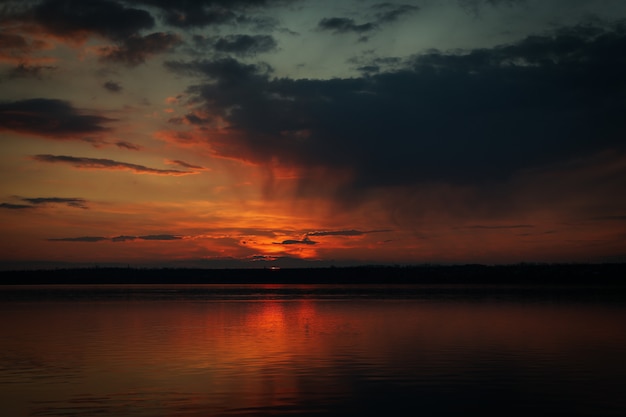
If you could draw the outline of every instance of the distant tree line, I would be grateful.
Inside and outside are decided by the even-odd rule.
[[[218,269],[170,268],[119,268],[115,267],[8,271],[3,271],[0,284],[22,284],[26,285],[45,284],[243,284],[266,283],[287,284],[291,283],[306,284],[476,284],[521,284],[546,285],[607,284],[626,285],[626,263],[588,264],[524,264],[509,265],[482,265],[478,264],[458,265],[367,266],[315,268],[300,268]]]

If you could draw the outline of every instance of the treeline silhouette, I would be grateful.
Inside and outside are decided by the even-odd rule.
[[[105,267],[35,270],[19,270],[3,272],[0,284],[25,284],[29,285],[44,284],[260,284],[265,283],[288,284],[479,284],[531,284],[535,285],[606,284],[626,285],[626,263],[612,263],[610,264],[526,264],[504,265],[461,265],[367,266],[312,268],[301,268],[217,269],[173,268],[133,268]]]

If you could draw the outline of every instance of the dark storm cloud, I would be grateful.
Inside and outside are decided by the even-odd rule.
[[[113,120],[102,116],[85,114],[72,106],[69,102],[55,99],[37,98],[17,101],[0,103],[0,130],[11,130],[23,133],[58,139],[65,139],[83,135],[102,133],[111,130],[102,125]]]
[[[119,45],[101,47],[99,50],[102,60],[115,63],[122,63],[131,66],[136,66],[143,63],[149,58],[157,54],[163,53],[173,48],[182,42],[179,35],[169,33],[158,32],[143,36],[136,35],[127,38]]]
[[[170,170],[151,168],[141,165],[116,161],[108,159],[93,158],[58,155],[36,155],[31,158],[37,162],[56,163],[61,163],[70,165],[77,168],[88,169],[123,170],[130,171],[139,174],[163,175],[176,176],[193,174],[194,172],[190,171]]]
[[[121,40],[134,35],[142,30],[153,28],[155,21],[148,11],[136,8],[128,7],[117,1],[103,0],[45,0],[34,7],[25,17],[30,18],[42,26],[51,33],[63,37],[73,37],[93,33],[109,39]]]
[[[322,80],[271,78],[262,66],[246,65],[233,60],[182,62],[169,62],[166,67],[177,72],[206,76],[210,81],[190,87],[191,103],[201,103],[202,110],[222,116],[236,135],[211,138],[212,148],[224,156],[241,158],[261,164],[277,162],[306,169],[320,167],[350,169],[354,172],[353,189],[391,185],[404,185],[425,182],[450,182],[460,184],[474,184],[506,178],[522,170],[608,149],[623,150],[626,128],[624,92],[626,88],[626,25],[621,22],[610,26],[576,26],[497,47],[450,53],[434,51],[416,56],[406,62],[403,68],[360,78]]]
[[[106,81],[102,86],[104,87],[103,88],[113,93],[117,93],[122,91],[123,89],[121,85],[119,83],[111,81]]]
[[[216,51],[221,52],[232,53],[239,56],[249,56],[271,51],[277,49],[277,43],[273,37],[268,35],[249,35],[229,35],[215,39],[213,46]]]

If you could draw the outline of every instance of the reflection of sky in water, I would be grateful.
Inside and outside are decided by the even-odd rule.
[[[147,415],[177,415],[254,414],[284,411],[314,414],[381,413],[412,409],[429,413],[502,412],[508,415],[545,411],[601,415],[626,410],[626,402],[621,395],[626,379],[626,366],[623,359],[626,348],[626,310],[618,305],[561,302],[465,301],[366,299],[297,299],[285,300],[222,301],[180,300],[47,301],[5,303],[1,306],[0,401],[11,415]]]

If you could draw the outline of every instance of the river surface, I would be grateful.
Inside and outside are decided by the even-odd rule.
[[[610,290],[518,287],[428,286],[239,285],[63,286],[38,287],[0,286],[0,416],[245,416],[268,415],[340,416],[458,416],[462,415],[545,416],[626,416],[626,302]]]

